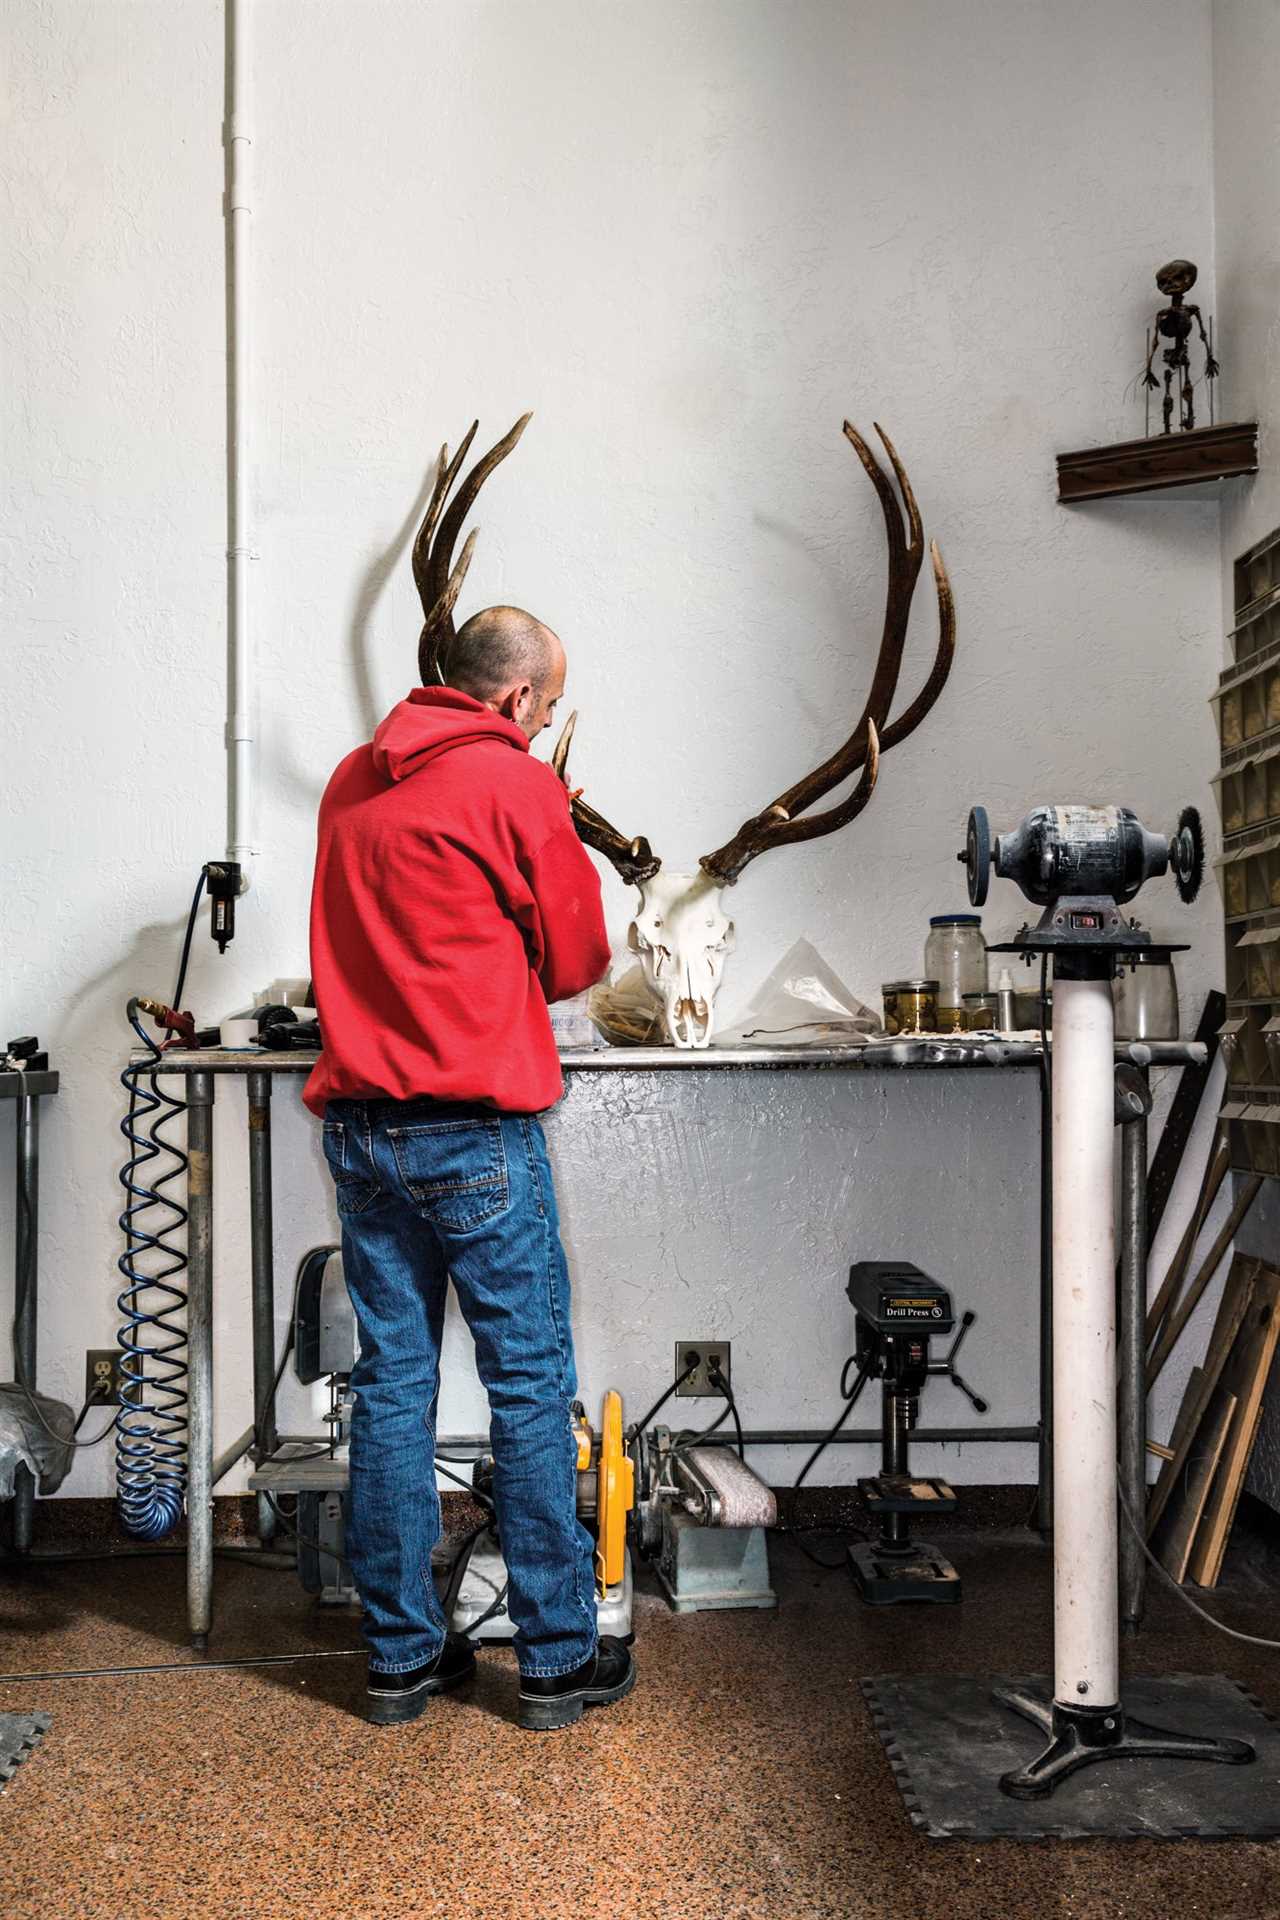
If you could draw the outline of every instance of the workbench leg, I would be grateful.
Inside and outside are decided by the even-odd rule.
[[[271,1144],[271,1115],[272,1077],[268,1071],[253,1071],[247,1077],[249,1144],[254,1420],[257,1439],[252,1456],[256,1463],[270,1457],[278,1443],[272,1391],[275,1370],[272,1155]],[[258,1493],[258,1532],[264,1547],[274,1541],[277,1517],[265,1493]]]
[[[1053,1533],[1053,1448],[1054,1426],[1053,1363],[1053,1242],[1052,1115],[1050,1074],[1048,1061],[1042,1064],[1040,1079],[1040,1224],[1039,1339],[1039,1420],[1037,1526],[1043,1536]]]
[[[37,1382],[37,1286],[39,1099],[26,1094],[17,1101],[16,1164],[15,1298],[14,1354],[16,1376],[34,1393]],[[19,1552],[28,1552],[32,1546],[35,1481],[29,1470],[21,1464],[16,1471],[12,1526],[13,1546]]]
[[[201,1651],[207,1646],[212,1618],[213,1533],[212,1477],[213,1441],[212,1319],[213,1315],[213,1121],[214,1076],[206,1071],[190,1075],[187,1113],[188,1173],[188,1406],[187,1575],[189,1624],[193,1647]]]
[[[1146,1436],[1145,1327],[1147,1276],[1146,1234],[1148,1125],[1145,1115],[1121,1126],[1121,1253],[1118,1316],[1119,1351],[1118,1456],[1120,1483],[1124,1501],[1140,1527],[1146,1523]],[[1121,1631],[1132,1635],[1139,1630],[1145,1611],[1146,1560],[1141,1547],[1122,1512],[1119,1537]]]

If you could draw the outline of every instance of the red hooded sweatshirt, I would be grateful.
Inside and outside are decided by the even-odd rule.
[[[311,967],[324,1047],[303,1094],[309,1109],[320,1114],[329,1098],[418,1097],[489,1104],[503,1111],[536,1112],[549,1107],[562,1093],[562,1079],[546,1003],[574,995],[602,977],[609,959],[598,874],[573,830],[567,792],[550,767],[530,757],[524,732],[464,693],[444,688],[416,688],[334,772],[321,802],[311,913]]]

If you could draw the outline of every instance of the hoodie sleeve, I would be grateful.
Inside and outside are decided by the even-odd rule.
[[[521,916],[540,984],[548,1003],[572,997],[598,981],[608,968],[610,953],[602,909],[600,880],[594,865],[570,823],[557,828],[528,861],[524,872],[532,896],[527,915]]]

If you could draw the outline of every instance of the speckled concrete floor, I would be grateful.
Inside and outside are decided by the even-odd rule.
[[[786,1542],[774,1554],[782,1607],[776,1614],[673,1616],[650,1589],[640,1595],[637,1622],[640,1683],[629,1701],[560,1735],[525,1735],[514,1724],[514,1667],[508,1654],[486,1652],[471,1696],[440,1701],[408,1729],[371,1729],[357,1717],[363,1663],[337,1659],[284,1668],[0,1685],[0,1709],[49,1709],[53,1729],[0,1798],[0,1911],[9,1920],[181,1920],[187,1917],[521,1920],[838,1920],[1044,1916],[1267,1920],[1280,1914],[1280,1848],[1244,1843],[933,1843],[912,1832],[857,1688],[860,1675],[914,1667],[941,1672],[1006,1672],[1043,1667],[1049,1643],[1049,1556],[1030,1534],[1008,1531],[950,1535],[947,1545],[967,1584],[959,1610],[865,1610],[841,1573],[821,1573]],[[42,1568],[0,1578],[0,1671],[185,1659],[182,1563]],[[318,1613],[288,1575],[219,1563],[215,1655],[354,1645],[351,1617]],[[1162,1594],[1154,1597],[1150,1629],[1128,1654],[1135,1669],[1223,1671],[1280,1709],[1279,1659],[1211,1634]],[[1218,1608],[1255,1633],[1278,1629],[1276,1562],[1258,1551],[1238,1553]]]

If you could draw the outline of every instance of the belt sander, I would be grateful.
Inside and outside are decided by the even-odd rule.
[[[777,1603],[769,1582],[766,1530],[777,1522],[774,1493],[727,1448],[686,1443],[665,1427],[629,1437],[625,1434],[621,1396],[612,1389],[604,1395],[599,1431],[593,1431],[579,1402],[574,1409],[577,1452],[577,1514],[594,1539],[598,1625],[600,1632],[625,1635],[632,1631],[631,1548],[654,1564],[659,1582],[675,1611],[772,1606]],[[451,1626],[480,1640],[508,1640],[514,1632],[505,1609],[506,1571],[495,1527],[476,1535],[456,1564],[446,1593]],[[486,1455],[477,1461],[472,1480],[478,1492],[492,1494],[493,1460]]]
[[[654,1564],[658,1579],[675,1610],[772,1606],[765,1530],[777,1522],[774,1495],[727,1447],[697,1444],[661,1427],[630,1436],[625,1431],[621,1396],[613,1389],[604,1395],[598,1432],[591,1427],[580,1403],[574,1407],[578,1518],[593,1537],[599,1630],[623,1635],[631,1632],[632,1596],[631,1549]],[[269,1458],[260,1460],[248,1484],[263,1495],[297,1497],[298,1573],[306,1588],[328,1603],[349,1604],[356,1598],[343,1550],[348,1472],[348,1437],[356,1332],[339,1249],[328,1245],[304,1256],[294,1293],[294,1373],[326,1402],[315,1410],[330,1428],[327,1446],[308,1436],[281,1437]],[[446,1578],[446,1608],[453,1626],[479,1639],[508,1640],[514,1632],[505,1604],[507,1577],[496,1525],[481,1530],[453,1560]],[[492,1496],[493,1458],[484,1454],[474,1463],[473,1484],[481,1495]],[[437,1443],[442,1456],[452,1451],[444,1436]]]

